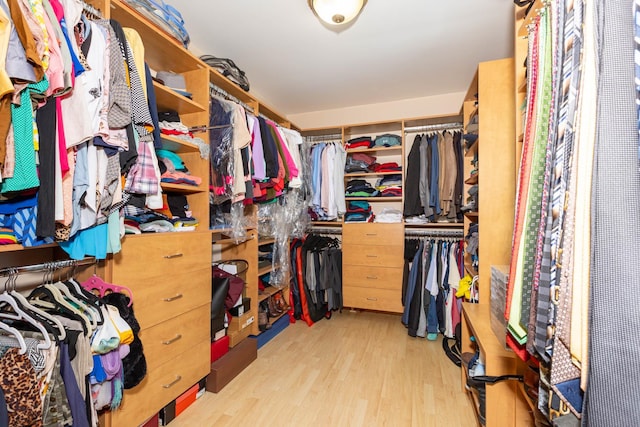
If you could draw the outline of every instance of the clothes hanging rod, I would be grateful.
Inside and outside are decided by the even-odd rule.
[[[62,268],[66,268],[97,264],[98,260],[94,258],[86,258],[82,260],[65,260],[53,261],[40,264],[27,265],[23,266],[7,267],[0,269],[0,277],[8,276],[12,274],[18,274],[30,272],[37,272],[62,269]]]
[[[462,238],[464,235],[464,229],[448,230],[421,230],[405,229],[405,236],[410,237],[416,236],[423,237],[458,237]]]
[[[335,234],[337,235],[342,234],[342,228],[340,227],[320,227],[312,226],[307,229],[308,234]]]
[[[337,140],[341,141],[342,139],[342,134],[329,134],[327,135],[319,135],[305,136],[305,142],[309,143],[328,142],[333,142]]]
[[[430,131],[445,130],[463,130],[463,124],[459,122],[453,123],[448,123],[429,125],[417,126],[411,127],[407,127],[404,129],[404,133],[409,133]]]
[[[93,6],[87,3],[83,0],[81,0],[82,6],[85,13],[94,17],[98,19],[104,19],[103,16],[100,11]]]
[[[253,113],[255,109],[244,102],[243,102],[237,98],[213,83],[210,83],[210,94],[214,96],[220,96],[225,99],[229,101],[234,102],[240,105],[245,109]]]

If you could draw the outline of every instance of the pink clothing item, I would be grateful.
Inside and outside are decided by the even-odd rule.
[[[75,168],[75,149],[68,149],[61,158],[65,157],[67,160],[67,164],[69,168],[68,172],[63,176],[62,181],[63,204],[64,214],[64,219],[60,223],[65,226],[70,226],[73,219],[73,184]]]
[[[62,106],[61,99],[56,97],[55,100],[56,104],[57,126],[57,136],[58,148],[60,155],[60,164],[63,178],[70,169],[67,153],[66,142],[63,121],[62,110]]]
[[[46,92],[46,96],[50,96],[65,89],[64,74],[64,67],[60,45],[61,41],[57,39],[52,23],[49,18],[49,17],[45,12],[44,19],[46,29],[49,35],[49,67],[46,69],[45,74],[49,82],[49,87]]]
[[[267,120],[267,124],[271,126],[274,130],[279,140],[280,145],[282,149],[289,172],[290,177],[298,177],[299,172],[292,157],[290,153],[284,137],[276,124]]]

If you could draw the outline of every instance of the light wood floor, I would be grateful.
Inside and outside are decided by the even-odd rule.
[[[421,426],[467,427],[477,425],[469,399],[461,391],[459,370],[444,354],[440,340],[434,342],[409,337],[398,316],[376,313],[346,311],[342,314],[334,313],[332,320],[322,320],[310,328],[301,321],[291,325],[258,351],[258,358],[218,394],[207,393],[171,423],[170,427],[195,426]]]

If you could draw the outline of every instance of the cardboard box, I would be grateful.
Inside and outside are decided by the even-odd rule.
[[[160,426],[167,426],[176,416],[176,408],[175,401],[172,401],[159,411]]]
[[[211,343],[211,358],[210,362],[212,363],[219,359],[223,356],[228,353],[229,349],[229,336],[225,336],[220,339]]]
[[[251,311],[247,311],[243,315],[231,318],[228,329],[229,334],[236,332],[241,331],[246,328],[250,325],[256,320],[255,317]]]
[[[158,427],[160,424],[159,416],[160,415],[156,414],[153,416],[142,425],[142,427]]]
[[[210,392],[217,393],[220,391],[257,358],[257,343],[255,339],[251,338],[246,338],[220,359],[211,364],[211,370],[206,383],[206,390]]]
[[[194,402],[195,402],[196,398],[199,388],[198,384],[194,385],[175,400],[175,416],[178,416]]]

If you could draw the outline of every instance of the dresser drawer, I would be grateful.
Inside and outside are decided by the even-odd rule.
[[[188,273],[175,272],[171,275],[162,276],[148,279],[130,286],[134,295],[134,306],[135,314],[142,328],[145,329],[189,311],[209,302],[211,298],[211,267]]]
[[[178,273],[191,272],[211,265],[211,237],[209,233],[187,232],[183,233],[163,233],[126,237],[122,245],[122,251],[113,256],[113,283],[128,286],[150,278],[157,277],[169,274],[174,275]]]
[[[200,380],[210,373],[210,342],[206,340],[170,361],[153,370],[149,370],[144,380],[135,388],[125,391],[121,407],[111,413],[111,426],[124,427],[135,427],[139,425]]]
[[[403,272],[403,268],[365,266],[349,265],[343,265],[343,286],[353,286],[369,288],[386,289],[400,291],[402,287]]]
[[[152,370],[173,359],[180,354],[188,351],[203,342],[210,341],[210,305],[207,304],[154,326],[141,331],[139,335],[143,345],[148,369]]]
[[[351,245],[343,245],[343,265],[375,266],[390,267],[403,267],[404,247],[399,245],[377,246],[361,245],[353,244]]]
[[[347,307],[399,313],[403,313],[403,307],[401,301],[401,289],[395,290],[370,288],[351,286],[343,286],[343,305]]]
[[[396,224],[379,224],[373,223],[353,224],[345,223],[342,228],[342,238],[343,244],[378,245],[387,245],[392,244],[399,245],[403,245],[404,233],[404,225],[400,223]]]

